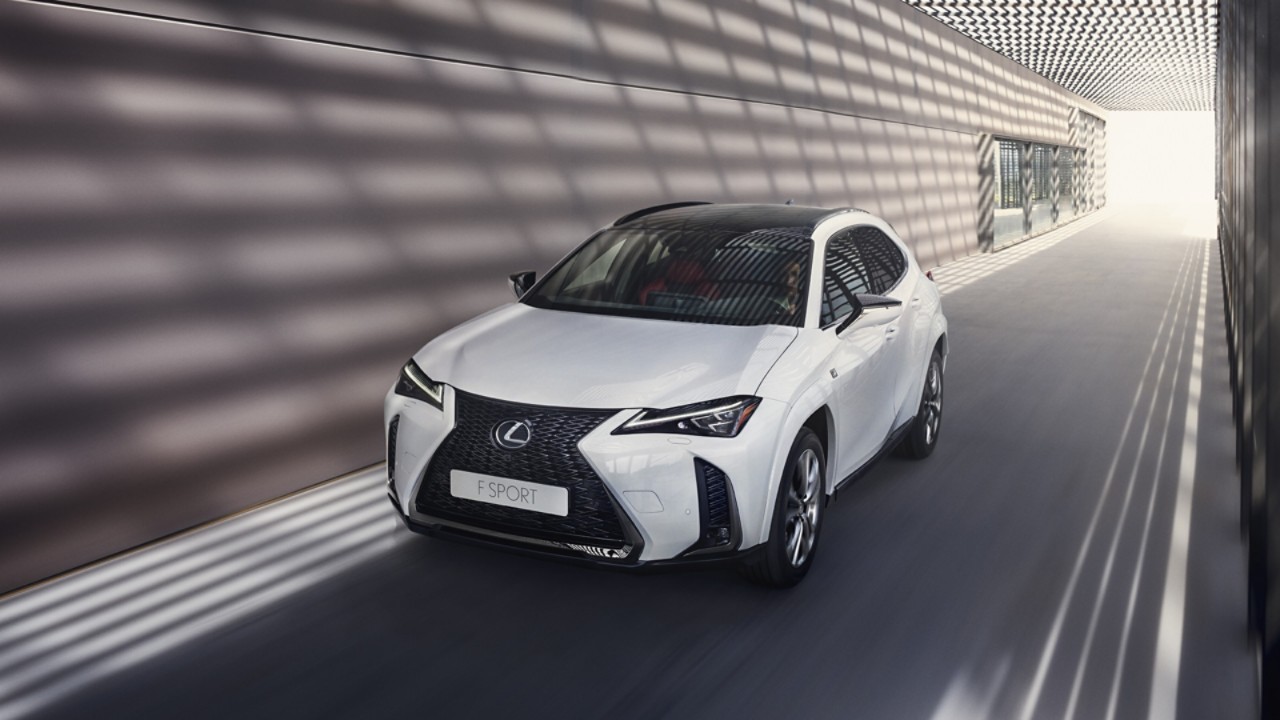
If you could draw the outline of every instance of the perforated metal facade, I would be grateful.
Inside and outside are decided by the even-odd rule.
[[[1214,108],[1215,56],[1218,3],[1214,0],[970,0],[904,0],[911,5],[1077,94],[1112,110],[1208,111]]]

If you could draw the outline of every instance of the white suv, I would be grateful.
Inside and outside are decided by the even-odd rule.
[[[865,211],[791,206],[678,203],[634,212],[595,234],[538,281],[531,271],[510,277],[519,301],[490,311],[433,339],[407,363],[386,399],[389,493],[401,519],[413,530],[627,567],[727,559],[740,561],[750,578],[776,586],[792,586],[806,574],[817,550],[826,498],[892,448],[922,459],[935,447],[941,418],[947,326],[936,287],[889,224]]]

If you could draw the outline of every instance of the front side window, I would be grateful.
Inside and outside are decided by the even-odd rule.
[[[740,232],[635,227],[604,229],[548,275],[522,302],[540,308],[729,325],[803,325],[812,242],[805,228],[785,228]]]
[[[870,288],[866,272],[859,259],[850,233],[846,232],[831,239],[828,244],[825,256],[823,281],[824,287],[820,324],[824,327],[847,315],[853,308],[855,294],[869,292]]]
[[[823,298],[820,325],[825,327],[851,312],[854,304],[854,295],[862,293],[883,294],[895,287],[906,271],[907,261],[900,249],[884,232],[872,226],[861,226],[837,233],[828,243],[824,263]]]

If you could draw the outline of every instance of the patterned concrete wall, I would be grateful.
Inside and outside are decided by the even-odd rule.
[[[884,214],[911,241],[927,266],[977,250],[978,132],[1058,143],[1066,140],[1070,107],[1101,110],[899,2],[760,2],[484,0],[407,0],[398,3],[175,0],[99,2],[100,10],[0,0],[0,294],[0,546],[0,589],[17,585],[382,459],[379,404],[401,361],[431,336],[508,298],[507,273],[545,267],[599,226],[636,207],[678,199],[856,205]]]

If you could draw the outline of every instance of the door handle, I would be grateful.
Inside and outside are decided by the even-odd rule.
[[[885,332],[886,339],[892,341],[894,337],[898,331],[898,327],[895,325],[890,325],[886,327]]]
[[[920,297],[914,297],[911,301],[911,305],[913,306],[917,306],[919,305],[921,301]]]

